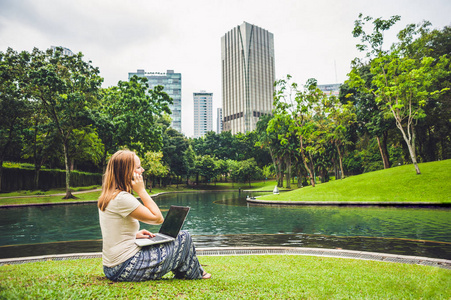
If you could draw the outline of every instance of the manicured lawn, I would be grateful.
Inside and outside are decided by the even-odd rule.
[[[418,164],[422,173],[418,175],[415,173],[413,165],[406,165],[359,175],[318,185],[314,188],[310,186],[277,195],[269,195],[257,198],[261,200],[296,201],[331,201],[380,202],[428,202],[451,203],[451,160],[425,163]]]
[[[96,298],[109,299],[113,298],[138,299],[293,299],[446,299],[451,298],[451,271],[434,267],[392,263],[335,258],[280,255],[249,256],[199,257],[200,262],[214,277],[209,280],[171,280],[170,276],[160,281],[133,283],[116,283],[105,279],[102,270],[101,259],[95,259],[41,262],[18,265],[0,266],[0,299],[91,299]]]

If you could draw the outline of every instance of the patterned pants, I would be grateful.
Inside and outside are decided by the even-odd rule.
[[[172,271],[177,279],[200,279],[204,271],[197,258],[195,248],[190,235],[187,231],[181,231],[174,242],[172,242],[142,247],[138,253],[126,261],[114,267],[108,267],[104,266],[104,272],[107,278],[113,281],[138,281],[155,280],[159,279],[169,272]]]

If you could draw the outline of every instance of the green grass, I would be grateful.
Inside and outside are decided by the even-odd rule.
[[[107,280],[103,274],[101,259],[51,261],[18,265],[0,266],[0,299],[108,299],[113,298],[136,299],[300,299],[427,299],[449,299],[451,295],[451,271],[434,267],[382,262],[320,257],[278,255],[258,256],[249,256],[199,257],[200,263],[214,276],[209,280],[174,280],[167,276],[162,280],[136,283],[118,283]]]
[[[314,188],[310,186],[277,195],[269,195],[258,198],[259,200],[294,201],[335,201],[368,202],[426,202],[451,203],[451,160],[432,162],[419,164],[420,169],[422,174],[416,175],[413,165],[406,165],[359,175],[318,185]]]
[[[0,198],[3,197],[27,196],[39,195],[42,195],[65,194],[65,188],[57,188],[53,189],[44,191],[40,190],[24,190],[5,193],[0,193]],[[99,185],[92,185],[94,186],[75,187],[71,187],[72,192],[86,191],[101,188],[101,186]]]

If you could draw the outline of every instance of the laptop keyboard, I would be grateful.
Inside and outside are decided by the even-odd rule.
[[[161,241],[168,240],[168,238],[157,235],[154,237],[150,239],[153,241]]]

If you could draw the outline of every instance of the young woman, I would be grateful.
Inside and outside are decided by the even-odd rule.
[[[145,170],[141,167],[140,160],[133,151],[123,150],[115,153],[109,161],[103,179],[102,192],[98,201],[99,217],[103,240],[103,251],[102,256],[105,276],[114,281],[139,281],[159,279],[168,272],[173,271],[175,278],[196,279],[207,279],[212,276],[205,272],[198,261],[191,237],[187,231],[181,231],[175,241],[161,244],[142,247],[137,246],[134,242],[136,238],[147,238],[156,236],[147,230],[139,230],[139,221],[149,224],[161,224],[164,219],[159,208],[145,190],[142,174]],[[131,194],[132,190],[140,197],[142,204]]]

